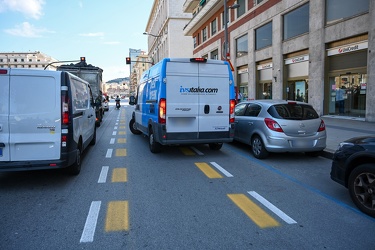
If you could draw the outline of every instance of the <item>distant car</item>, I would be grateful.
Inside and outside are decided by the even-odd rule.
[[[309,155],[316,156],[320,154],[326,147],[326,131],[324,122],[311,105],[303,102],[280,100],[255,100],[251,101],[245,101],[236,105],[235,110],[235,133],[234,140],[250,145],[254,156],[259,159],[265,159],[269,154],[269,152],[304,152]]]
[[[340,143],[338,148],[333,156],[331,171],[330,175],[331,179],[348,188],[351,198],[356,206],[363,212],[375,218],[375,136],[366,136],[364,137],[358,137],[352,138]]]

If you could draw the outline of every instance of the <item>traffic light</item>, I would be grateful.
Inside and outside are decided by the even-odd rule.
[[[126,64],[131,64],[131,58],[130,57],[126,57]]]
[[[80,57],[80,60],[81,62],[85,62],[86,61],[85,57]]]

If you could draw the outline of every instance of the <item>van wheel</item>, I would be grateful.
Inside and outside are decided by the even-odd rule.
[[[264,144],[261,138],[257,135],[252,138],[251,146],[252,148],[252,152],[255,158],[259,159],[263,159],[267,157],[269,154],[269,152],[265,149]]]
[[[96,144],[96,127],[94,127],[94,132],[92,140],[90,142],[91,147],[92,146]]]
[[[210,149],[213,150],[220,150],[222,148],[223,144],[224,143],[210,143],[209,146]]]
[[[136,119],[132,118],[129,123],[129,128],[132,133],[137,135],[141,134],[141,131],[137,130],[135,126],[135,120]]]
[[[67,170],[70,175],[78,175],[80,173],[81,167],[81,160],[82,154],[81,156],[82,150],[81,144],[78,144],[78,146],[76,152],[76,159],[73,165],[69,166]]]
[[[151,127],[149,130],[149,143],[150,151],[153,153],[157,153],[161,152],[161,148],[163,146],[159,143],[155,141],[154,136],[152,129]]]

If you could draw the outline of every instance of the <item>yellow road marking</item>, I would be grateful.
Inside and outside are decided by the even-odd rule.
[[[126,129],[126,126],[120,126],[119,129]]]
[[[119,130],[118,135],[125,135],[126,133],[126,131],[120,131]]]
[[[112,201],[108,203],[107,213],[106,215],[105,230],[106,232],[117,231],[128,231],[129,229],[129,208],[128,201]]]
[[[112,182],[127,182],[127,169],[125,168],[115,168],[114,170],[113,168],[112,177]]]
[[[125,124],[125,121],[120,121],[120,124]]]
[[[122,143],[126,143],[126,138],[118,138],[117,141],[117,143],[122,144]]]
[[[190,148],[184,147],[179,147],[179,148],[182,152],[183,154],[188,156],[195,155],[196,155],[194,151],[193,152]]]
[[[222,175],[221,175],[207,164],[208,163],[201,162],[203,163],[195,163],[196,166],[209,178],[223,178]]]
[[[245,195],[243,194],[228,194],[227,196],[246,214],[249,218],[261,228],[265,228],[274,227],[280,226],[280,225],[277,221],[258,206]]]
[[[115,155],[118,156],[126,156],[127,152],[126,153],[126,149],[116,149],[116,151]]]

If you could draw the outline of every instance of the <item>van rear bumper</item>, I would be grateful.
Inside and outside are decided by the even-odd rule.
[[[202,132],[196,133],[198,132],[180,133],[167,133],[165,134],[167,135],[158,137],[160,141],[158,142],[163,145],[182,144],[196,144],[217,143],[232,142],[233,140],[233,133],[230,132],[232,131],[226,131],[224,132]]]
[[[58,169],[65,168],[69,166],[74,163],[76,154],[74,150],[71,152],[62,154],[60,159],[56,160],[43,160],[21,161],[14,161],[0,162],[0,172],[24,171],[37,170],[54,169]]]

